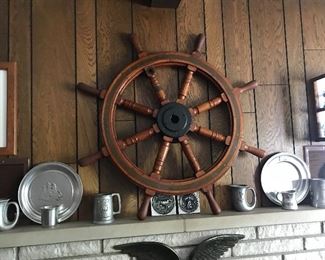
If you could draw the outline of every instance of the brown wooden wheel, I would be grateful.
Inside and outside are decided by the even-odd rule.
[[[144,219],[147,215],[150,199],[156,192],[176,195],[189,193],[201,190],[206,194],[213,214],[218,214],[221,210],[213,195],[213,184],[224,175],[234,162],[240,150],[248,152],[259,157],[264,157],[266,151],[247,145],[243,140],[243,117],[239,97],[241,93],[256,88],[257,84],[254,80],[239,88],[233,88],[229,81],[202,58],[200,53],[204,40],[203,34],[198,36],[196,48],[191,54],[176,52],[166,52],[148,53],[142,51],[134,34],[131,40],[138,54],[139,58],[118,74],[107,90],[97,91],[82,83],[78,83],[78,88],[103,99],[101,110],[100,122],[102,137],[104,145],[100,151],[96,153],[79,160],[80,165],[86,165],[104,157],[109,157],[125,175],[139,186],[145,190],[145,197],[138,214],[139,219]],[[151,172],[146,172],[128,159],[124,152],[125,148],[150,138],[154,135],[161,135],[161,143]],[[124,139],[118,139],[115,126],[116,110],[121,107],[151,118],[153,121],[152,126]],[[193,170],[193,177],[181,179],[166,179],[161,174],[170,146],[175,143],[179,143]],[[191,148],[191,141],[189,136],[191,132],[203,137],[225,144],[225,148],[219,159],[206,169],[201,168],[199,161]],[[143,72],[149,79],[159,103],[159,108],[155,109],[122,97],[123,93],[128,85],[136,79]],[[231,120],[230,125],[230,133],[225,135],[196,124],[194,120],[197,115],[208,111],[221,104],[225,103],[228,109]],[[184,79],[178,94],[178,100],[169,100],[165,92],[161,87],[155,69],[166,66],[182,67],[186,71]],[[217,88],[221,95],[193,107],[188,107],[185,101],[191,89],[191,81],[195,73],[201,74],[212,83],[213,87]]]

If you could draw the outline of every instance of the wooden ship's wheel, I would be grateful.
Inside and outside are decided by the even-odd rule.
[[[241,93],[256,88],[258,83],[252,81],[241,87],[234,88],[228,80],[202,58],[201,50],[205,40],[201,33],[197,38],[195,50],[190,54],[175,52],[159,52],[151,53],[142,51],[135,35],[131,37],[132,43],[138,54],[138,59],[129,65],[119,73],[109,87],[103,90],[97,90],[83,83],[77,85],[78,89],[103,99],[100,117],[101,134],[104,146],[97,152],[79,160],[80,166],[85,166],[105,157],[110,158],[125,175],[137,185],[145,190],[145,195],[138,213],[138,219],[146,219],[151,197],[158,193],[177,195],[190,193],[200,190],[206,195],[211,209],[214,214],[219,214],[221,210],[213,195],[213,184],[223,176],[232,165],[237,156],[239,151],[245,151],[262,158],[266,151],[247,145],[243,139],[243,117],[239,98]],[[155,135],[161,136],[161,143],[151,172],[146,172],[128,159],[124,151],[127,147],[138,143],[150,138]],[[118,108],[123,108],[153,119],[153,123],[150,127],[125,139],[118,139],[115,124],[116,112]],[[175,143],[179,143],[193,170],[193,176],[189,178],[177,179],[168,179],[160,175],[171,145]],[[203,169],[191,147],[189,133],[193,133],[223,144],[225,148],[219,157],[210,167]],[[160,107],[157,109],[123,98],[122,95],[126,88],[131,83],[143,72],[150,81],[154,92]],[[195,117],[216,107],[222,103],[226,104],[230,117],[230,133],[225,135],[195,123]],[[185,68],[185,76],[179,91],[177,100],[169,100],[166,93],[160,85],[156,71],[158,67],[173,66]],[[201,75],[212,83],[213,87],[218,89],[220,95],[201,104],[191,107],[187,106],[185,101],[191,89],[192,76],[197,73]]]

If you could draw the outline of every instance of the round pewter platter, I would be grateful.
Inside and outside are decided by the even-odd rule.
[[[18,194],[18,201],[23,212],[28,218],[37,223],[41,224],[41,213],[40,208],[43,206],[59,206],[58,218],[58,222],[61,222],[67,219],[76,211],[80,204],[83,192],[83,186],[80,178],[71,167],[63,163],[57,162],[49,162],[40,164],[31,169],[24,177],[19,187]]]
[[[282,198],[280,192],[291,190],[295,190],[297,203],[303,202],[309,191],[309,185],[310,173],[308,168],[304,161],[303,161],[298,157],[293,154],[287,153],[277,153],[269,158],[264,165],[262,169],[261,176],[261,182],[262,188],[268,198],[274,203],[280,206],[282,205]]]

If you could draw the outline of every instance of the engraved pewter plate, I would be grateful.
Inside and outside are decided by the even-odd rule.
[[[274,203],[280,206],[282,201],[281,194],[278,193],[285,191],[290,190],[295,190],[297,203],[303,202],[309,191],[309,185],[310,173],[308,168],[304,161],[303,161],[298,157],[293,154],[287,153],[277,153],[269,158],[264,165],[262,169],[261,176],[261,182],[262,188],[268,198]]]
[[[71,167],[65,164],[57,162],[46,163],[40,164],[31,169],[24,177],[19,187],[18,194],[18,200],[21,208],[24,214],[33,221],[40,224],[41,222],[41,213],[40,208],[43,206],[60,206],[58,214],[58,222],[61,222],[69,218],[77,209],[81,201],[83,190],[82,182],[80,178]]]

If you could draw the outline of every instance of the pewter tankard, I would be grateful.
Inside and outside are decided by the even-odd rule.
[[[279,201],[281,201],[283,210],[284,209],[291,210],[297,210],[298,208],[296,197],[296,191],[294,190],[287,190],[289,191],[285,191],[277,193],[277,197]],[[281,197],[282,195],[282,199]]]
[[[312,205],[313,207],[320,208],[325,208],[325,179],[319,178],[313,178],[309,181],[311,182],[310,188],[310,194]]]
[[[95,196],[94,201],[94,209],[93,222],[96,224],[108,224],[113,222],[114,220],[114,215],[119,214],[121,211],[121,201],[120,194],[116,193],[100,193]],[[114,211],[113,206],[113,198],[116,197],[118,203],[118,207],[117,211]]]
[[[232,197],[232,203],[234,207],[237,211],[250,211],[254,209],[256,205],[256,193],[254,189],[253,188],[246,185],[229,185],[231,189]],[[247,198],[247,194],[248,190],[252,192],[252,201],[248,202]]]
[[[19,216],[19,207],[17,203],[15,202],[9,202],[9,199],[0,199],[0,229],[1,231],[6,230],[8,230],[14,227],[16,224],[18,220]],[[8,207],[13,204],[16,208],[16,215],[15,219],[11,222],[9,221],[7,215],[8,211]]]

